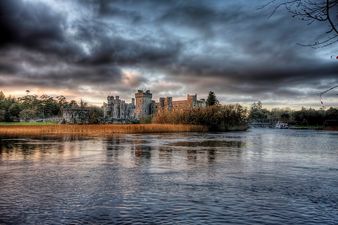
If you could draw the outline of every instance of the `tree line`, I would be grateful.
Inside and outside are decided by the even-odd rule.
[[[27,121],[35,119],[39,119],[43,120],[49,118],[56,117],[60,117],[62,113],[62,109],[66,108],[83,107],[87,107],[87,103],[82,101],[78,103],[74,100],[68,101],[65,96],[62,95],[54,97],[45,94],[40,96],[27,92],[27,95],[18,98],[10,96],[6,96],[1,90],[0,92],[0,121],[10,122],[17,121]]]
[[[248,122],[269,123],[276,123],[277,121],[286,122],[291,125],[312,126],[322,126],[329,121],[338,121],[338,109],[334,108],[324,109],[303,108],[299,110],[292,110],[289,108],[276,108],[269,110],[263,107],[260,101],[252,104],[249,110],[239,104],[231,105],[221,105],[218,100],[214,92],[210,91],[206,103],[207,107],[181,111],[163,112],[159,112],[153,117],[151,122],[156,123],[193,124],[199,124],[208,126],[213,129],[217,130],[218,128],[224,130],[231,129],[235,127],[245,127]],[[99,123],[103,115],[102,109],[98,107],[89,107],[82,99],[79,103],[74,100],[69,101],[62,95],[54,97],[45,94],[40,96],[28,93],[24,96],[18,98],[6,95],[0,90],[0,121],[4,122],[42,120],[61,117],[63,109],[72,108],[84,108],[89,109],[89,115],[91,123]]]
[[[323,126],[329,122],[338,121],[338,109],[331,107],[327,109],[322,108],[317,110],[312,108],[305,108],[303,107],[299,110],[293,110],[289,108],[274,108],[270,110],[264,108],[260,101],[251,105],[250,112],[248,117],[250,122],[263,122],[274,123],[278,121],[284,122],[288,123],[292,125],[309,126]]]
[[[167,124],[182,124],[201,125],[208,126],[209,130],[216,131],[239,130],[243,130],[247,129],[247,109],[238,104],[234,105],[218,105],[208,106],[204,108],[194,108],[186,110],[170,111],[165,111],[156,113],[152,119],[152,123]]]

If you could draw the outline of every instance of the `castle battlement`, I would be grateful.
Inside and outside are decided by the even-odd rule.
[[[135,98],[136,99],[132,98],[132,103],[127,103],[119,98],[119,96],[107,96],[107,103],[104,104],[104,112],[105,118],[110,118],[113,120],[139,120],[143,118],[149,117],[157,112],[166,111],[173,111],[188,110],[194,108],[202,107],[206,107],[206,103],[205,99],[197,100],[197,94],[191,95],[188,94],[186,100],[173,101],[172,96],[162,97],[159,98],[159,102],[155,102],[152,98],[152,93],[148,90],[144,91],[139,89],[135,94]]]

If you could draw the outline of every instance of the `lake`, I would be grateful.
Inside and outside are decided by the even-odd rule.
[[[78,137],[74,136],[56,137],[0,137],[0,224],[338,224],[338,132],[298,130],[252,129],[246,132],[208,133],[134,134],[118,135],[111,137]]]

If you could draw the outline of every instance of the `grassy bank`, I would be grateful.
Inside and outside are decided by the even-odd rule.
[[[112,124],[114,125],[6,125],[0,126],[0,135],[65,135],[69,134],[74,135],[102,136],[115,134],[122,133],[161,133],[184,132],[205,132],[208,130],[205,126],[193,125],[183,125],[161,124],[132,124],[118,125]]]

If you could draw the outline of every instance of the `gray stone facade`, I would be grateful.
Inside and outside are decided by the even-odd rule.
[[[133,97],[131,103],[127,103],[119,98],[119,96],[107,96],[107,103],[104,103],[103,107],[104,113],[104,117],[106,122],[120,123],[127,123],[133,121],[139,121],[140,119],[147,118],[151,116],[157,112],[166,111],[188,110],[193,108],[204,107],[207,105],[204,99],[197,100],[197,95],[187,95],[187,100],[173,101],[172,97],[161,97],[157,103],[152,98],[152,93],[148,90],[144,91],[139,89],[135,94],[135,100]]]
[[[155,103],[152,99],[152,94],[149,89],[146,91],[138,90],[137,94],[136,92],[135,95],[136,102],[135,115],[136,119],[139,119],[148,117],[152,115],[154,111],[154,107]]]
[[[119,96],[108,96],[107,99],[107,103],[104,103],[103,108],[105,121],[107,122],[120,123],[130,122],[134,120],[135,120],[135,101],[133,98],[131,103],[127,103],[123,100],[120,99]]]

